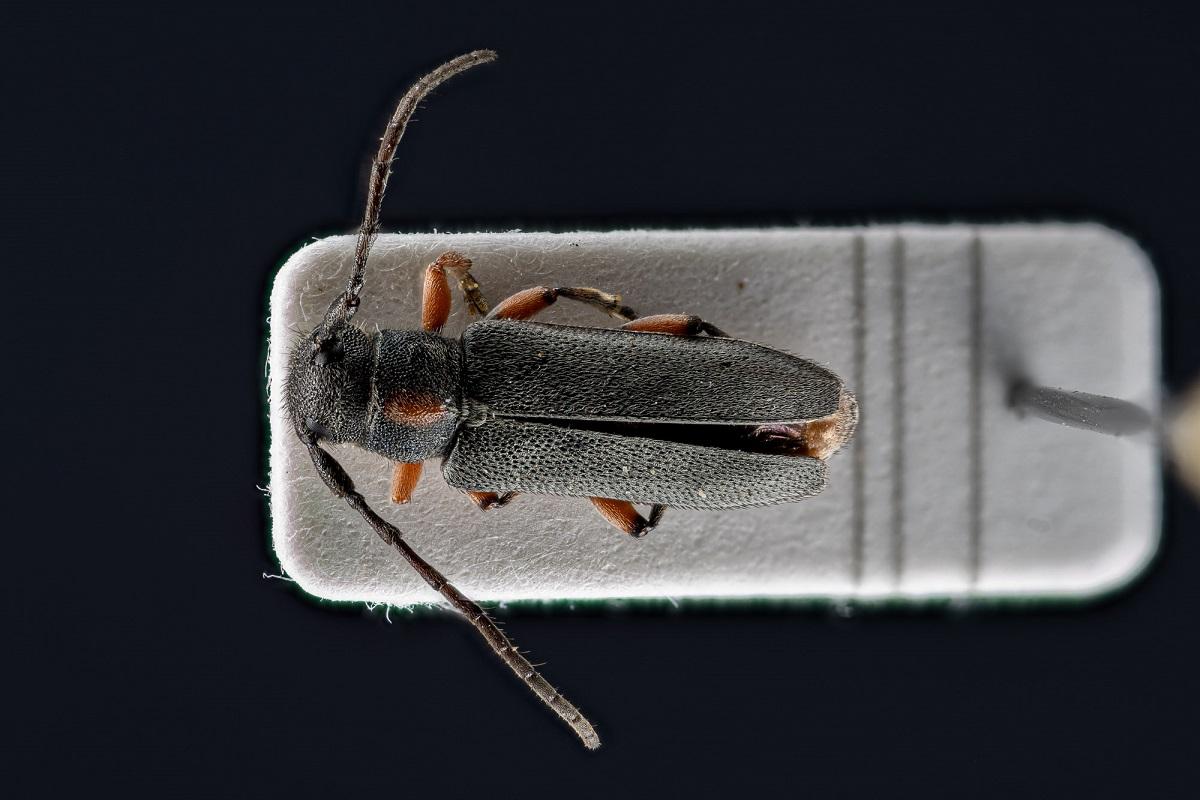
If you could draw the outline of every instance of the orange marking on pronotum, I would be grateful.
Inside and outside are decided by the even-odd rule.
[[[443,400],[430,396],[396,394],[384,401],[382,407],[384,415],[393,422],[400,425],[415,426],[431,425],[443,418],[447,411]]]

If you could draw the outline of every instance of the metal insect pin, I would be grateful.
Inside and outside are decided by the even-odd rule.
[[[292,348],[283,384],[286,414],[326,486],[358,512],[381,539],[401,554],[417,573],[478,631],[495,654],[593,750],[601,744],[593,725],[537,671],[480,606],[468,598],[416,552],[398,529],[369,506],[346,471],[320,443],[352,443],[393,462],[392,501],[407,503],[427,459],[442,458],[442,476],[483,510],[501,507],[519,493],[587,497],[608,523],[637,538],[659,525],[666,508],[729,509],[798,501],[822,491],[826,459],[852,437],[858,415],[856,399],[835,374],[811,361],[732,337],[695,315],[663,314],[639,318],[617,295],[586,287],[535,287],[513,295],[489,310],[469,259],[453,251],[442,254],[424,272],[421,331],[381,330],[370,334],[353,324],[394,154],[408,122],[421,100],[448,78],[497,56],[481,49],[449,61],[418,80],[400,100],[388,124],[371,168],[366,205],[347,287],[330,305],[319,324]],[[619,328],[582,328],[536,323],[529,320],[561,297],[591,306],[625,323]],[[483,316],[455,340],[439,335],[452,307],[449,275],[456,279],[470,311]],[[624,368],[597,381],[588,376],[592,366],[617,363]],[[647,517],[635,510],[634,502],[651,505]]]

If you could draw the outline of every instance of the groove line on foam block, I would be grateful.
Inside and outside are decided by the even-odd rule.
[[[867,324],[865,260],[865,239],[861,232],[853,237],[853,300],[855,308],[854,349],[854,390],[864,402],[866,398],[865,374],[866,370],[866,328]],[[860,417],[853,445],[854,497],[851,572],[855,588],[862,583],[864,558],[866,489],[865,485],[866,457],[863,421]]]
[[[970,521],[968,551],[968,582],[971,590],[977,585],[980,571],[980,558],[983,530],[983,409],[983,366],[984,302],[983,249],[981,237],[977,229],[973,229],[968,255],[971,293],[970,306],[971,315],[970,324],[971,371],[970,376],[970,418],[969,447],[970,451],[969,504]]]
[[[893,318],[892,361],[895,399],[893,406],[892,527],[891,546],[893,580],[897,588],[901,585],[904,566],[904,505],[905,495],[904,472],[905,409],[906,403],[905,360],[905,288],[906,266],[905,242],[902,234],[898,232],[894,235],[892,251],[893,283]]]

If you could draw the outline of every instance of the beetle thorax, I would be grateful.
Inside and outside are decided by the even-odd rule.
[[[346,323],[329,335],[318,329],[297,344],[290,357],[286,385],[287,405],[293,424],[328,442],[352,443],[398,462],[415,462],[447,454],[461,421],[461,355],[459,341],[420,331],[383,331],[370,335]]]
[[[367,447],[395,461],[412,462],[447,455],[461,422],[461,346],[457,340],[422,331],[384,330],[375,335],[376,357]]]

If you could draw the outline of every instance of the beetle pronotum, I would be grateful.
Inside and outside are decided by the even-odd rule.
[[[641,537],[659,523],[666,508],[727,509],[796,501],[822,490],[826,459],[851,437],[858,417],[856,401],[837,376],[815,363],[770,348],[732,338],[708,322],[684,313],[638,317],[616,294],[582,287],[535,287],[512,295],[490,310],[466,256],[447,251],[425,269],[421,331],[383,330],[370,334],[353,324],[395,150],[417,105],[430,91],[455,74],[495,58],[495,52],[480,50],[455,58],[421,78],[400,100],[386,128],[370,172],[366,205],[347,287],[329,306],[321,322],[291,349],[284,385],[287,415],[327,487],[346,502],[482,635],[494,652],[593,750],[601,741],[590,722],[540,675],[480,607],[415,552],[397,528],[374,511],[321,442],[353,443],[393,462],[392,501],[406,503],[427,459],[442,458],[442,476],[484,510],[501,507],[519,493],[586,497],[607,521],[631,536]],[[589,305],[623,322],[620,328],[581,328],[530,322],[531,318],[561,297]],[[455,340],[439,335],[452,307],[448,274],[457,280],[470,312],[484,316]],[[632,504],[650,504],[645,517]]]

